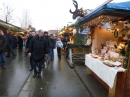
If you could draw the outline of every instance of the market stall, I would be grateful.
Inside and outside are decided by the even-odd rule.
[[[88,34],[89,35],[90,34],[92,41],[92,53],[90,54],[86,54],[85,59],[85,64],[87,67],[87,74],[93,74],[94,77],[104,86],[108,89],[108,97],[130,97],[130,91],[129,93],[130,88],[130,84],[129,80],[130,80],[129,74],[130,67],[129,63],[130,57],[129,59],[130,41],[130,2],[123,2],[119,3],[111,3],[104,5],[97,9],[92,12],[85,17],[80,20],[79,25],[85,26],[83,27],[85,28],[94,27],[93,31],[90,30]]]

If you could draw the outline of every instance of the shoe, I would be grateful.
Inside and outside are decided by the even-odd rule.
[[[41,78],[41,76],[42,75],[38,74],[38,78]]]
[[[34,70],[32,69],[28,70],[30,71]]]

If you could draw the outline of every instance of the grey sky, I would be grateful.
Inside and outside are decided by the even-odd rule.
[[[0,8],[2,7],[2,3],[5,2],[5,3],[13,6],[14,9],[15,7],[15,13],[14,11],[15,17],[23,18],[21,17],[23,16],[22,14],[24,9],[30,10],[29,11],[29,15],[32,20],[33,24],[32,25],[38,29],[48,30],[53,29],[59,29],[68,24],[68,22],[74,22],[74,20],[72,18],[72,14],[69,13],[70,8],[71,9],[74,11],[75,10],[74,6],[72,2],[72,0],[0,0]],[[79,4],[79,8],[83,7],[83,9],[93,9],[100,5],[105,1],[108,1],[106,0],[77,0],[78,4]],[[120,1],[118,2],[125,1],[130,1],[130,0],[114,0],[114,2]],[[15,24],[19,26],[21,25],[17,22],[15,22]]]

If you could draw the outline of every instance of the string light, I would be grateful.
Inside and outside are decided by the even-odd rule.
[[[100,23],[105,23],[109,21],[112,21],[121,19],[121,17],[114,16],[106,15],[102,15],[98,17],[89,21],[86,23],[84,24],[87,25],[92,25],[90,26],[94,25],[98,25]]]

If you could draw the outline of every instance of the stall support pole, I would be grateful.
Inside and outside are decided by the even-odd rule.
[[[71,67],[75,67],[73,66],[72,55],[72,50],[73,49],[69,48],[69,63]]]

